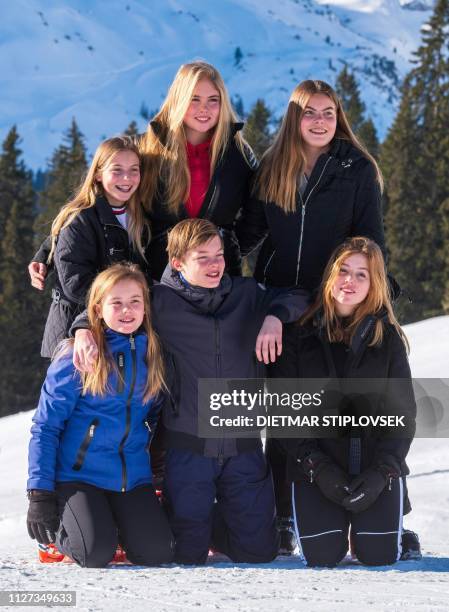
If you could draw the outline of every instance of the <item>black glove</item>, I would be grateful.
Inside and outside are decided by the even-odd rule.
[[[343,501],[343,507],[354,513],[358,513],[363,511],[370,507],[376,500],[383,490],[384,490],[390,476],[386,474],[383,470],[375,468],[369,468],[353,479],[348,488],[348,494]]]
[[[313,453],[305,457],[301,462],[305,472],[311,482],[315,481],[322,494],[331,501],[337,504],[341,505],[343,500],[348,494],[347,488],[350,482],[349,477],[344,470],[334,463],[323,453]]]
[[[27,527],[29,535],[32,539],[36,539],[39,543],[46,544],[53,543],[60,524],[57,500],[55,493],[48,491],[34,489],[28,492],[29,506],[27,516]]]

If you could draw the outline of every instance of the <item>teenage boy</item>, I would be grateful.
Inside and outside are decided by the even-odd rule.
[[[263,452],[260,438],[216,439],[198,437],[198,378],[255,378],[260,373],[254,353],[260,362],[271,363],[282,351],[282,323],[297,320],[307,306],[308,296],[303,290],[267,289],[250,278],[230,278],[224,271],[223,242],[217,227],[205,219],[189,219],[180,222],[171,230],[168,240],[169,264],[159,284],[151,287],[153,324],[167,352],[170,371],[175,372],[175,380],[170,382],[171,400],[162,414],[164,446],[167,450],[163,493],[172,529],[176,539],[175,561],[186,564],[202,564],[206,562],[210,545],[226,554],[235,562],[269,562],[276,556],[278,549],[278,535],[275,523],[275,505],[272,480]],[[79,369],[87,369],[96,355],[96,348],[88,331],[76,322],[75,362]]]

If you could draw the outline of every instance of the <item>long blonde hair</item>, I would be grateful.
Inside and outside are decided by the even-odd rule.
[[[190,188],[190,178],[186,150],[186,138],[183,124],[184,118],[190,104],[195,88],[200,80],[208,79],[220,94],[220,111],[211,146],[211,175],[225,151],[232,137],[242,154],[246,157],[249,147],[239,132],[232,136],[232,124],[238,120],[233,109],[223,80],[217,69],[204,61],[197,60],[180,66],[159,112],[154,117],[140,143],[144,166],[142,192],[144,205],[151,209],[152,200],[157,196],[158,179],[162,177],[164,184],[164,194],[158,194],[164,197],[170,213],[178,215],[181,204],[187,200]],[[156,133],[151,124],[155,125]]]
[[[262,200],[275,203],[287,213],[295,212],[296,208],[297,180],[304,172],[306,165],[306,159],[300,131],[300,121],[312,95],[321,94],[327,95],[336,107],[337,123],[335,137],[350,141],[374,166],[379,186],[383,190],[383,180],[378,164],[356,137],[351,128],[345,114],[340,100],[334,89],[328,84],[319,80],[304,80],[292,92],[281,126],[272,144],[262,158],[255,184],[255,193]]]
[[[409,347],[407,339],[394,314],[384,260],[381,250],[375,242],[365,237],[356,236],[348,239],[334,250],[327,264],[316,300],[300,320],[301,325],[313,319],[317,312],[322,312],[322,324],[329,342],[351,342],[359,323],[368,315],[375,315],[385,311],[388,322],[393,325],[408,351]],[[357,306],[349,319],[349,325],[343,325],[342,319],[337,313],[332,291],[342,265],[347,258],[354,254],[362,254],[367,258],[370,282],[370,286],[365,300]],[[372,339],[369,346],[380,346],[383,340],[384,325],[380,317],[376,322]]]
[[[81,373],[84,394],[88,392],[94,395],[103,396],[106,392],[110,391],[107,387],[108,377],[112,370],[119,372],[107,348],[103,321],[98,312],[106,296],[117,283],[126,280],[135,281],[142,289],[144,304],[144,317],[142,325],[148,339],[146,356],[145,360],[148,368],[147,380],[144,390],[144,401],[147,401],[163,389],[167,389],[164,377],[164,365],[161,345],[158,337],[151,324],[151,311],[148,286],[144,275],[138,266],[134,264],[119,263],[115,264],[98,274],[93,282],[88,295],[87,310],[90,329],[98,349],[98,358],[92,373]]]
[[[54,254],[57,238],[61,230],[69,225],[79,214],[83,210],[94,206],[96,197],[104,194],[102,183],[98,182],[96,177],[109,163],[114,155],[122,151],[130,151],[136,154],[140,165],[141,161],[139,150],[133,139],[128,136],[118,136],[103,141],[96,150],[91,165],[74,198],[64,205],[54,220],[51,229],[52,244],[47,264],[51,262]],[[129,214],[127,230],[132,243],[137,249],[141,255],[145,259],[144,245],[142,241],[143,233],[146,227],[148,239],[150,235],[148,225],[141,204],[140,192],[138,188],[127,203],[127,210]]]

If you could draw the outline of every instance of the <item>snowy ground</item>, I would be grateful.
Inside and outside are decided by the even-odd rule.
[[[31,411],[1,419],[0,424],[0,580],[1,590],[35,590],[56,589],[77,591],[78,610],[153,610],[162,611],[189,610],[276,611],[305,610],[315,612],[398,611],[406,608],[412,612],[448,611],[449,602],[449,446],[446,439],[419,439],[414,441],[409,459],[412,475],[409,480],[410,497],[414,508],[411,516],[406,519],[406,525],[419,532],[424,556],[421,562],[399,562],[393,567],[367,569],[348,560],[335,570],[316,570],[304,568],[297,557],[281,559],[265,566],[238,565],[214,559],[204,568],[171,567],[152,569],[127,566],[115,566],[103,570],[81,569],[73,565],[42,565],[37,561],[35,544],[28,538],[25,525],[27,503],[24,492],[26,477],[26,457]],[[411,363],[414,376],[448,377],[449,349],[449,317],[441,317],[409,326],[406,330],[412,345]]]

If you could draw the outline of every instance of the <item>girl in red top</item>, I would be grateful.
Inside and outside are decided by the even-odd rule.
[[[220,228],[225,247],[225,259],[228,272],[235,275],[241,275],[241,263],[239,240],[246,240],[250,184],[256,163],[253,153],[241,135],[243,124],[238,122],[222,78],[216,68],[203,61],[195,61],[181,66],[158,113],[150,123],[141,143],[141,150],[144,160],[142,188],[144,206],[149,216],[152,232],[152,240],[149,251],[149,260],[152,276],[158,280],[167,264],[166,244],[168,231],[180,220],[190,217],[208,218]]]

